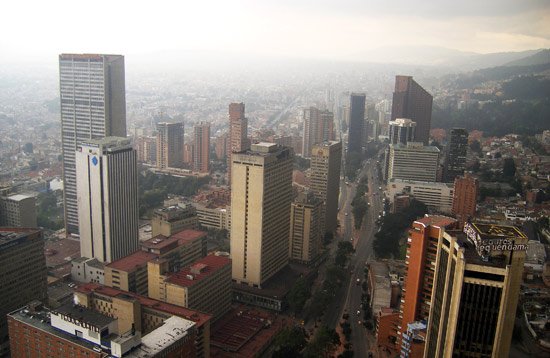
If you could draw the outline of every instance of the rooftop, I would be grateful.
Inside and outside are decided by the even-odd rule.
[[[478,234],[485,238],[526,238],[525,234],[519,230],[516,226],[509,226],[492,224],[472,223],[471,224]]]
[[[191,229],[187,229],[172,235],[168,237],[162,235],[158,235],[148,240],[141,243],[142,247],[149,249],[155,249],[159,250],[168,246],[176,242],[178,246],[184,245],[195,241],[200,238],[206,237],[207,232],[196,230]]]
[[[78,338],[74,335],[71,335],[52,326],[51,326],[49,314],[49,310],[43,309],[31,313],[28,307],[23,307],[16,311],[10,313],[8,316],[16,320],[39,330],[63,339],[91,350],[97,345],[95,344]]]
[[[408,142],[406,145],[401,143],[394,144],[390,144],[390,147],[394,148],[396,150],[418,151],[430,152],[435,153],[440,153],[440,151],[437,147],[433,146],[426,146],[421,144],[423,143],[415,142]]]
[[[14,201],[19,201],[23,200],[34,197],[30,195],[20,194],[16,194],[14,195],[8,196],[7,199]]]
[[[36,233],[40,231],[39,229],[29,228],[0,228],[0,249],[6,249],[12,246],[14,246],[25,241],[30,234]]]
[[[192,265],[183,269],[176,273],[172,274],[168,277],[167,282],[180,286],[189,287],[205,279],[226,266],[231,265],[231,260],[226,257],[213,255],[211,254],[197,261]]]
[[[127,355],[127,357],[152,357],[166,349],[176,342],[189,334],[189,330],[195,326],[195,322],[175,316],[172,316],[164,321],[163,325],[154,330],[141,338],[141,344],[138,348]]]
[[[167,303],[152,299],[130,292],[124,291],[94,283],[86,283],[78,286],[75,291],[87,294],[89,293],[93,293],[110,297],[130,298],[137,299],[143,307],[145,307],[188,319],[196,323],[198,327],[202,326],[203,324],[211,319],[211,315],[197,311]]]
[[[144,251],[137,251],[132,254],[115,261],[114,261],[106,266],[116,270],[128,272],[138,268],[146,265],[148,261],[149,261],[157,257],[157,254],[151,253]]]
[[[436,226],[442,228],[457,223],[456,219],[444,216],[434,215],[426,215],[426,216],[422,218],[415,221],[416,222],[420,223],[426,226]]]
[[[69,317],[73,319],[90,325],[101,329],[117,319],[110,317],[89,309],[83,306],[75,305],[71,303],[62,306],[52,311],[52,315],[58,313],[58,314]]]

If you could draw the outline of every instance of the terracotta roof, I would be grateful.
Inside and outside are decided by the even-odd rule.
[[[211,315],[201,312],[163,302],[133,293],[120,290],[94,283],[87,283],[78,286],[75,291],[87,294],[92,292],[101,295],[112,297],[118,297],[127,299],[132,298],[138,300],[142,306],[169,314],[185,318],[194,321],[199,328],[201,326],[211,319]]]
[[[416,222],[421,223],[427,226],[432,226],[445,227],[452,224],[456,223],[457,221],[456,219],[444,216],[435,216],[429,215],[415,221]]]
[[[198,260],[192,265],[181,270],[180,271],[169,276],[166,282],[185,287],[191,286],[210,276],[222,268],[228,265],[231,265],[231,260],[223,256],[209,255],[199,260]]]
[[[114,261],[106,266],[113,269],[127,272],[147,264],[147,262],[157,257],[157,254],[151,253],[144,251],[137,251],[132,254],[115,261]]]
[[[178,239],[179,245],[183,245],[184,244],[195,240],[195,239],[203,237],[207,235],[207,232],[203,231],[188,229],[189,230],[184,230],[175,234],[174,234],[169,238],[174,238],[174,237]]]

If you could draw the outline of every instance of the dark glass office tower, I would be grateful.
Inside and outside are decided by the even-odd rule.
[[[348,144],[348,153],[355,152],[360,154],[362,147],[362,141],[363,125],[365,114],[365,94],[359,93],[352,93],[350,97],[350,117],[349,121]]]
[[[428,145],[431,122],[432,107],[433,97],[409,76],[396,76],[395,89],[393,95],[391,121],[400,118],[406,118],[410,119],[416,123],[415,137],[415,141],[422,142],[426,145]]]

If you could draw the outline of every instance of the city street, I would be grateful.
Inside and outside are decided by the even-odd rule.
[[[349,275],[337,293],[335,300],[329,308],[324,321],[329,327],[337,327],[344,312],[350,313],[349,321],[352,329],[352,343],[355,356],[360,357],[366,357],[369,349],[366,337],[367,332],[363,325],[363,311],[361,307],[361,297],[362,291],[361,284],[357,284],[358,278],[362,284],[364,277],[364,268],[367,261],[372,258],[372,243],[377,229],[375,222],[383,206],[382,192],[378,189],[380,185],[377,172],[375,159],[371,159],[364,166],[357,181],[366,176],[369,182],[368,200],[371,204],[368,210],[357,240],[353,242],[356,251],[351,257],[348,267]],[[342,180],[341,189],[341,197],[339,218],[343,224],[343,234],[338,239],[345,240],[351,240],[353,236],[351,202],[355,194],[356,183],[351,183],[347,185]],[[360,311],[359,316],[356,311]]]

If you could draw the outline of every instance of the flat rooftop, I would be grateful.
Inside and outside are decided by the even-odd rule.
[[[38,229],[30,228],[0,228],[0,249],[6,249],[9,247],[14,246],[27,240],[28,235],[35,233],[39,231]]]
[[[167,237],[163,235],[158,235],[152,238],[141,243],[141,246],[148,249],[154,249],[159,250],[164,248],[176,242],[177,242],[177,246],[188,244],[196,240],[207,236],[207,232],[197,230],[187,229]]]
[[[197,261],[192,265],[172,274],[167,278],[166,282],[185,287],[189,287],[211,276],[224,267],[231,265],[231,261],[229,258],[222,256],[218,256],[211,254]]]
[[[87,283],[78,286],[75,291],[87,294],[91,293],[111,297],[130,298],[138,300],[142,306],[163,312],[169,314],[183,317],[196,323],[199,328],[213,317],[208,314],[156,300],[130,292],[124,291],[94,283]]]
[[[14,195],[8,196],[7,199],[14,201],[19,201],[24,200],[29,198],[33,198],[32,197],[31,195],[17,194],[16,194]]]
[[[7,315],[18,321],[24,323],[36,329],[70,342],[88,349],[91,350],[96,346],[96,344],[77,338],[75,335],[71,335],[65,332],[51,326],[49,314],[50,311],[46,309],[42,309],[36,312],[29,312],[28,307],[23,307]]]
[[[273,313],[257,309],[252,309],[246,306],[242,306],[230,311],[215,323],[211,330],[211,357],[218,358],[245,358],[258,356],[272,340],[275,335],[284,327],[292,324],[291,320],[286,319]]]
[[[147,265],[147,262],[157,257],[157,254],[151,253],[144,251],[137,251],[132,254],[110,263],[106,266],[111,268],[117,270],[128,272],[141,267]]]
[[[154,330],[141,338],[141,344],[137,349],[130,352],[126,357],[138,357],[142,358],[151,357],[163,351],[176,342],[189,334],[189,330],[195,326],[195,323],[189,320],[180,317],[172,316],[164,321],[163,325]]]
[[[100,328],[104,327],[115,321],[116,319],[102,314],[82,306],[76,305],[71,303],[62,306],[51,311],[53,314],[58,313],[76,320],[90,325],[95,327]]]
[[[414,221],[420,223],[426,226],[436,226],[442,228],[446,227],[450,225],[455,224],[458,222],[456,219],[444,216],[436,215],[429,215]]]
[[[483,238],[526,238],[526,235],[515,226],[498,225],[494,224],[470,223],[473,227],[478,233]]]

